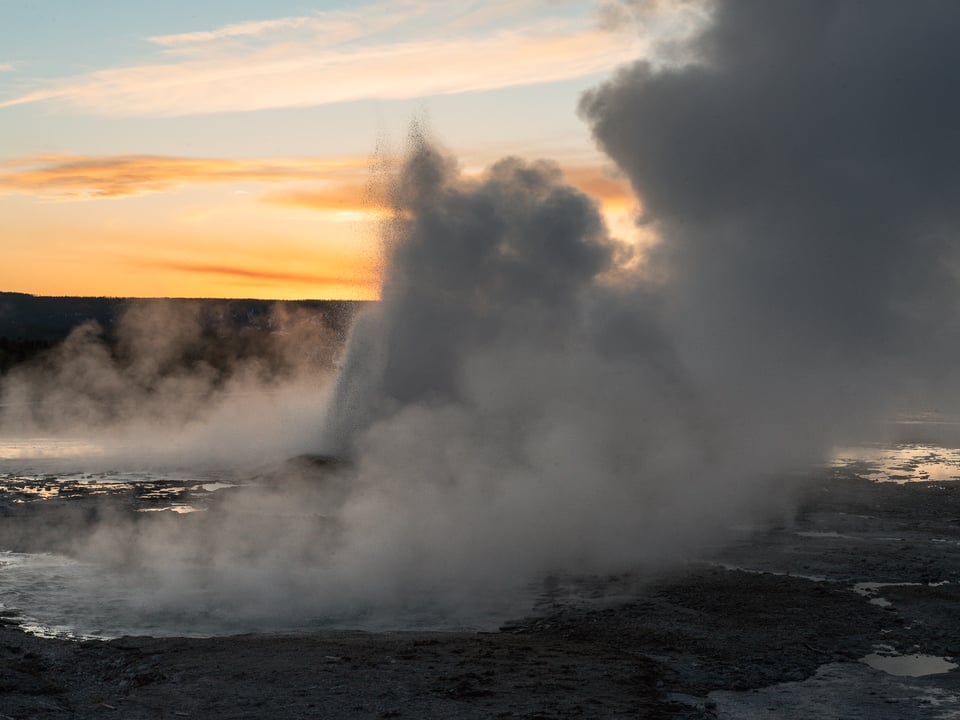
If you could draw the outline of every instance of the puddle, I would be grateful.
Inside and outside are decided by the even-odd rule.
[[[196,490],[199,486],[204,492],[213,493],[219,490],[240,487],[240,485],[236,483],[212,482],[193,487],[190,489]]]
[[[947,658],[922,654],[902,655],[890,655],[875,653],[870,653],[859,660],[875,669],[879,670],[891,675],[913,677],[918,677],[948,672],[958,667],[956,663],[950,662]]]
[[[940,587],[949,584],[948,580],[927,583],[907,582],[862,582],[854,584],[852,588],[853,592],[863,597],[868,599],[870,603],[882,607],[892,607],[893,603],[879,595],[879,591],[884,588],[889,587],[917,587],[921,586],[930,587]]]
[[[199,512],[205,512],[205,508],[197,508],[190,505],[171,505],[169,506],[137,509],[136,512],[145,513],[170,511],[179,514],[187,514]]]
[[[888,600],[878,595],[880,589],[887,587],[914,586],[920,586],[922,583],[904,582],[890,582],[886,583],[876,582],[861,582],[855,584],[852,589],[857,594],[865,598],[868,598],[870,603],[882,607],[891,607],[892,603]]]
[[[886,583],[864,582],[862,583],[856,583],[853,587],[853,591],[858,595],[869,599],[871,605],[876,605],[880,607],[893,607],[893,603],[883,597],[879,596],[880,589],[887,587],[915,587],[920,585],[920,583]]]

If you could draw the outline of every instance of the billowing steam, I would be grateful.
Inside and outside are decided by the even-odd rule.
[[[103,555],[122,546],[125,563],[159,572],[170,603],[201,581],[224,606],[316,614],[353,607],[395,607],[424,602],[449,603],[509,590],[549,572],[604,571],[659,565],[696,550],[739,519],[777,507],[782,473],[808,466],[845,433],[858,431],[906,403],[953,402],[957,340],[957,240],[960,223],[960,102],[950,83],[960,70],[960,5],[951,3],[732,0],[716,3],[711,24],[676,56],[697,59],[683,66],[632,65],[582,99],[581,110],[600,144],[629,177],[660,240],[635,271],[630,249],[609,237],[594,201],[568,185],[554,163],[502,159],[479,180],[462,178],[454,160],[416,133],[408,157],[390,186],[396,218],[387,231],[383,301],[356,321],[325,419],[313,428],[314,449],[350,459],[346,466],[320,480],[297,480],[236,499],[189,533],[153,523],[150,532],[117,523],[99,527],[88,551]],[[105,391],[122,397],[154,382],[156,368],[130,363]],[[177,387],[164,395],[206,397]]]
[[[553,164],[502,160],[477,182],[461,178],[454,161],[418,136],[396,183],[397,218],[390,240],[382,302],[356,325],[326,429],[328,449],[354,458],[356,490],[343,512],[359,543],[349,556],[364,553],[405,580],[451,586],[513,582],[551,571],[608,569],[667,560],[708,534],[718,508],[745,499],[731,486],[755,484],[745,459],[727,454],[711,413],[657,320],[659,299],[640,282],[612,284],[607,277],[627,250],[608,237],[594,202],[565,183]]]
[[[639,61],[582,99],[581,111],[601,145],[629,177],[663,241],[649,260],[667,281],[659,293],[664,305],[663,320],[683,359],[729,419],[760,435],[737,434],[744,444],[772,444],[777,454],[807,438],[821,445],[849,423],[859,424],[892,406],[915,403],[956,407],[954,358],[958,348],[957,279],[960,172],[960,99],[944,90],[945,78],[960,69],[960,49],[952,38],[960,25],[960,6],[947,2],[732,1],[715,3],[713,21],[689,49],[700,63],[658,72]]]

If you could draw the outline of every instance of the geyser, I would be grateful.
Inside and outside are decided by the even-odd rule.
[[[387,191],[394,214],[386,229],[382,302],[357,319],[324,417],[306,425],[316,450],[352,458],[333,473],[244,489],[227,498],[203,522],[132,523],[113,516],[90,529],[78,554],[151,574],[151,604],[187,608],[200,586],[209,605],[237,615],[331,617],[430,605],[448,616],[486,596],[510,596],[526,583],[552,572],[602,572],[658,566],[693,554],[737,523],[788,505],[782,477],[821,459],[830,446],[908,403],[953,406],[957,381],[957,264],[960,102],[943,84],[960,65],[960,5],[951,3],[736,1],[715,3],[711,23],[676,56],[691,59],[684,65],[633,64],[584,97],[580,109],[602,147],[629,178],[660,241],[642,257],[609,236],[594,201],[566,183],[557,164],[507,158],[476,179],[463,178],[452,158],[418,133]]]
[[[594,201],[563,182],[561,170],[553,163],[504,159],[475,181],[461,177],[454,160],[415,132],[410,152],[391,188],[396,218],[389,232],[382,302],[357,320],[324,431],[326,450],[354,457],[353,491],[340,516],[350,530],[339,553],[372,564],[378,574],[406,586],[475,592],[522,582],[549,572],[605,571],[666,563],[691,551],[747,507],[763,506],[755,491],[782,467],[726,442],[723,415],[687,370],[662,320],[663,291],[639,274],[625,275],[621,263],[631,250],[609,237]]]

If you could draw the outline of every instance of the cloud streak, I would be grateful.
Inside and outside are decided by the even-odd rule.
[[[159,62],[101,69],[81,76],[55,80],[46,85],[0,103],[0,108],[53,100],[61,101],[83,112],[109,116],[175,116],[323,105],[373,98],[400,99],[471,92],[572,79],[607,70],[642,53],[648,42],[634,32],[614,32],[578,18],[514,19],[514,26],[502,18],[508,8],[476,8],[460,13],[394,3],[369,16],[349,13],[327,13],[315,18],[299,16],[228,25],[213,30],[152,37],[149,41],[164,48]],[[514,13],[525,13],[526,3],[520,3]]]
[[[214,42],[230,38],[253,37],[280,30],[298,29],[322,22],[317,18],[313,18],[309,16],[293,16],[277,19],[237,23],[226,25],[211,31],[201,31],[153,36],[148,39],[151,43],[166,47],[176,47]]]
[[[369,213],[378,211],[368,183],[356,181],[326,183],[321,187],[302,187],[274,191],[266,194],[260,199],[267,204],[289,206],[318,211],[340,213]]]
[[[333,183],[347,179],[353,181],[368,174],[369,158],[351,157],[324,159],[297,159],[293,158],[253,159],[188,158],[144,155],[111,156],[47,155],[13,160],[0,164],[0,193],[27,193],[47,197],[71,199],[96,198],[119,198],[166,191],[187,184],[233,183],[243,182],[276,183],[291,181],[322,180]]]
[[[322,187],[298,187],[291,189],[280,189],[264,195],[262,200],[270,204],[285,205],[326,212],[360,213],[385,212],[384,205],[369,181],[345,181],[325,183]],[[565,180],[572,185],[598,201],[606,210],[622,210],[636,206],[637,201],[626,178],[611,167],[600,165],[578,165],[562,166]],[[477,174],[464,173],[466,177],[477,178]]]
[[[139,267],[196,274],[213,275],[241,280],[267,281],[288,284],[299,284],[311,286],[353,286],[367,288],[376,286],[376,278],[372,279],[369,272],[352,271],[338,267],[335,273],[310,273],[253,268],[235,265],[181,261],[142,259],[136,259],[131,262]]]
[[[263,195],[260,200],[268,205],[287,206],[353,217],[383,212],[371,169],[372,158],[354,157],[314,159],[276,158],[244,159],[188,158],[161,156],[103,156],[47,155],[0,162],[0,193],[19,193],[57,199],[115,199],[165,192],[190,185],[251,182],[284,186]],[[600,202],[607,209],[626,209],[637,203],[625,177],[602,165],[575,164],[563,168],[567,181]]]
[[[386,0],[352,10],[345,9],[315,12],[309,15],[290,16],[232,23],[209,30],[152,36],[148,41],[177,53],[190,53],[219,48],[230,42],[235,47],[241,43],[254,44],[258,42],[306,42],[328,46],[359,38],[369,38],[407,23],[416,23],[421,29],[432,21],[439,20],[445,9],[444,5],[424,0]],[[509,4],[501,1],[486,5],[504,8],[510,15],[517,15],[518,3]],[[472,13],[464,13],[461,6],[460,12],[468,18]],[[531,0],[526,0],[518,5],[529,4]]]

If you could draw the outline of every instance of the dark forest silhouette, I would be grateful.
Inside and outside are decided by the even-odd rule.
[[[102,328],[104,338],[108,343],[116,340],[113,332],[118,319],[135,299],[106,297],[52,297],[0,291],[0,375],[18,364],[32,360],[62,341],[76,328],[85,323],[94,322]],[[219,299],[161,299],[166,303],[198,306],[207,333],[212,337],[231,336],[231,345],[239,338],[243,338],[245,353],[256,355],[262,346],[261,340],[275,330],[272,319],[276,310],[312,312],[322,316],[325,327],[341,338],[345,337],[353,317],[366,303],[361,301],[331,300],[309,300],[287,301],[248,299],[233,300]]]

